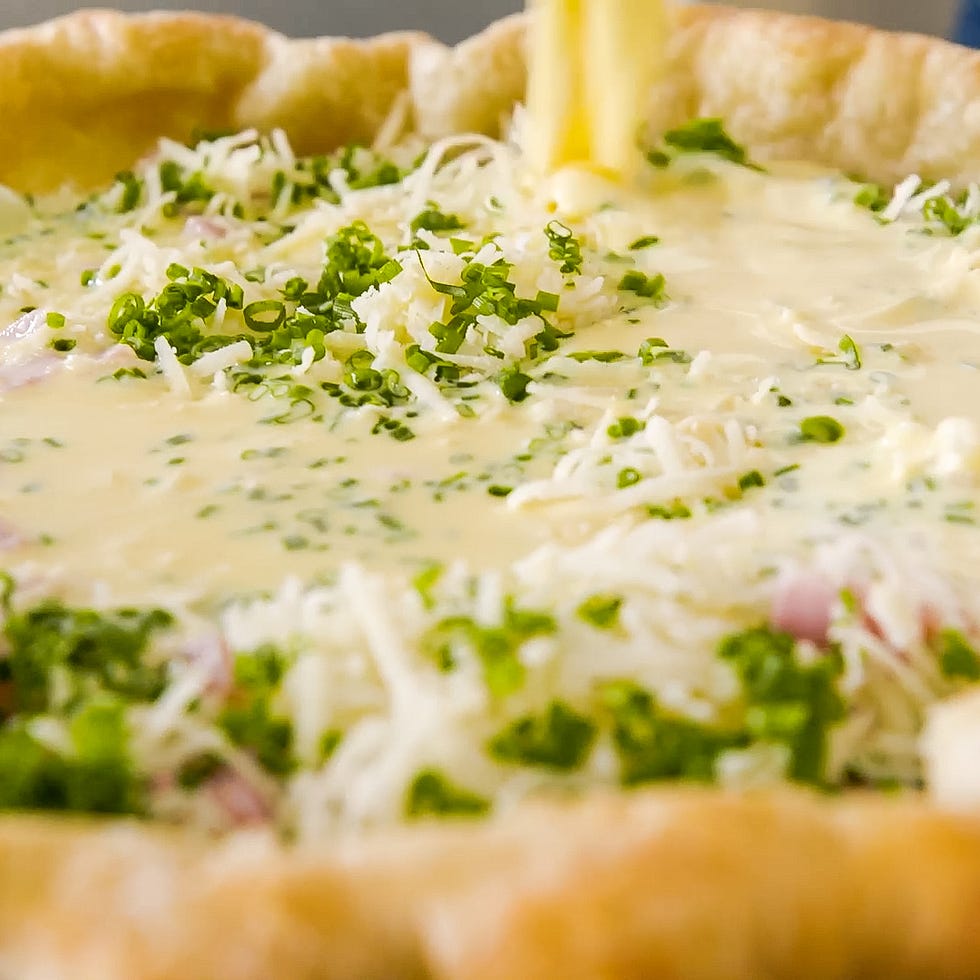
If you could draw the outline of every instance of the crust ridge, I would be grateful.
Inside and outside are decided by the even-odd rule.
[[[764,11],[693,5],[675,8],[665,72],[651,94],[648,123],[654,133],[698,116],[721,116],[736,139],[750,146],[757,159],[808,159],[885,182],[896,181],[914,172],[928,179],[948,178],[961,185],[975,179],[980,150],[980,53],[922,35],[884,32],[860,25]],[[494,134],[523,95],[526,79],[523,16],[501,22],[451,50],[415,52],[411,64],[412,87],[421,132],[431,138],[473,128]]]
[[[0,135],[0,181],[28,193],[50,190],[72,178],[81,187],[94,186],[151,149],[160,135],[185,140],[197,129],[284,128],[300,153],[321,152],[350,141],[370,142],[401,93],[410,93],[417,130],[429,139],[466,130],[498,134],[525,92],[525,18],[519,14],[450,49],[419,33],[395,33],[368,40],[329,38],[294,40],[242,19],[190,13],[126,15],[104,10],[84,10],[37,27],[0,34],[0,81],[6,124]],[[648,122],[653,132],[696,116],[723,116],[736,139],[749,145],[759,159],[810,159],[888,183],[913,173],[963,184],[976,176],[975,162],[980,156],[980,53],[919,35],[886,33],[858,25],[768,12],[701,6],[675,7],[666,71],[651,95]]]
[[[677,789],[592,798],[575,807],[537,806],[483,824],[427,826],[324,848],[283,851],[266,837],[240,837],[212,847],[133,825],[60,825],[47,819],[7,818],[0,828],[0,967],[19,977],[89,977],[110,980],[349,978],[469,980],[624,977],[821,980],[939,976],[955,980],[980,976],[980,947],[974,926],[980,907],[980,821],[941,813],[918,801],[866,798],[836,801],[791,791],[755,796]]]
[[[162,135],[186,142],[195,131],[283,127],[300,152],[319,152],[351,141],[369,141],[387,115],[395,98],[406,88],[409,50],[425,41],[424,35],[405,33],[385,35],[365,41],[337,38],[292,41],[260,25],[234,17],[186,13],[123,14],[106,10],[82,10],[34,28],[0,33],[0,87],[5,122],[0,134],[0,181],[25,192],[50,191],[69,181],[84,189],[98,184],[151,150]]]

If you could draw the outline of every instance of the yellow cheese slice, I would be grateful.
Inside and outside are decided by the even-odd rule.
[[[584,163],[612,176],[627,177],[636,167],[640,158],[636,137],[644,116],[649,89],[662,62],[666,35],[666,16],[663,0],[531,0],[532,23],[530,41],[528,107],[530,116],[525,148],[530,162],[540,171],[550,171],[571,163]]]

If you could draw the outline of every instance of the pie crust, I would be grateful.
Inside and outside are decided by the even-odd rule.
[[[758,796],[673,788],[593,797],[571,805],[536,805],[488,822],[406,828],[314,848],[284,849],[268,837],[250,834],[215,843],[132,822],[103,823],[19,816],[0,819],[0,976],[116,980],[296,978],[564,978],[977,978],[980,969],[980,818],[942,812],[920,799],[853,794],[832,800],[790,790]],[[367,41],[336,39],[293,41],[243,20],[191,14],[130,16],[89,10],[35,28],[0,34],[0,179],[25,192],[52,189],[68,180],[87,188],[131,163],[162,135],[187,139],[194,129],[284,128],[300,153],[371,138],[401,99],[415,128],[429,138],[466,130],[497,131],[523,93],[523,18],[511,18],[451,50],[420,34],[394,34]],[[650,99],[653,128],[701,115],[719,115],[758,158],[809,158],[887,182],[911,172],[966,181],[980,160],[980,55],[931,39],[772,13],[691,7],[679,9],[665,77]]]

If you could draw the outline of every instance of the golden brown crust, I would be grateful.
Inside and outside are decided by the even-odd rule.
[[[864,26],[775,13],[710,6],[691,6],[675,9],[666,70],[650,101],[650,126],[655,132],[699,116],[721,116],[737,140],[748,144],[758,159],[808,159],[884,181],[898,180],[914,172],[931,179],[946,177],[962,184],[976,178],[980,149],[980,54],[931,37],[881,32]],[[475,128],[492,132],[523,96],[526,79],[523,18],[506,20],[456,48],[413,52],[412,81],[420,128],[429,137]]]
[[[980,976],[980,819],[942,814],[922,803],[879,800],[829,801],[792,793],[742,798],[706,792],[653,791],[628,797],[593,799],[571,808],[526,810],[479,826],[418,829],[315,850],[284,851],[267,840],[243,838],[210,847],[135,824],[104,826],[27,818],[0,820],[0,976],[113,980],[251,980],[255,978],[524,978],[808,978]],[[32,30],[0,35],[0,179],[24,190],[46,190],[70,176],[86,186],[133,162],[162,134],[184,139],[196,128],[283,127],[303,153],[372,137],[400,94],[410,88],[417,127],[431,137],[466,129],[495,132],[524,92],[523,19],[514,17],[454,50],[417,35],[394,35],[367,42],[320,40],[294,42],[243,20],[188,15],[127,16],[86,11]],[[850,25],[711,7],[679,11],[667,75],[651,100],[651,126],[663,126],[697,115],[721,115],[758,157],[809,157],[888,180],[917,169],[925,176],[974,177],[980,154],[980,55],[924,38],[886,35]]]
[[[17,976],[98,977],[102,980],[321,978],[480,980],[512,976],[527,980],[653,977],[729,980],[756,978],[975,978],[980,972],[975,924],[980,908],[980,821],[934,812],[919,802],[860,799],[844,803],[793,793],[753,797],[675,790],[593,799],[576,808],[539,808],[482,825],[427,828],[325,849],[282,852],[267,840],[245,838],[208,848],[132,827],[68,829],[43,820],[8,819],[0,835],[0,966]]]
[[[394,34],[367,41],[328,39],[291,41],[257,24],[230,17],[162,13],[132,16],[101,10],[87,10],[52,21],[39,27],[0,33],[0,99],[4,120],[0,132],[0,182],[31,192],[52,190],[70,179],[83,188],[110,179],[115,171],[129,166],[163,135],[186,141],[195,130],[236,130],[251,126],[284,128],[300,152],[322,151],[346,142],[370,140],[407,84],[408,52],[420,35]]]
[[[866,173],[880,180],[896,180],[916,171],[929,178],[947,177],[961,183],[975,178],[980,151],[980,54],[924,36],[885,33],[861,26],[756,11],[740,13],[694,7],[684,12],[672,49],[672,65],[657,99],[669,107],[669,117],[654,120],[661,123],[679,122],[694,115],[724,116],[738,136],[766,158],[815,159],[848,172]]]
[[[189,14],[124,15],[107,11],[81,11],[36,28],[0,34],[0,85],[6,122],[0,133],[0,181],[22,190],[45,191],[71,177],[82,187],[106,180],[165,135],[185,140],[195,129],[284,128],[300,152],[323,151],[346,141],[370,141],[400,93],[410,90],[418,130],[430,138],[464,130],[497,133],[525,92],[524,17],[511,17],[451,50],[420,34],[394,34],[366,41],[339,39],[290,40],[256,24],[234,18]],[[655,130],[701,115],[723,116],[736,138],[750,145],[756,157],[812,159],[889,182],[915,171],[929,178],[973,179],[980,152],[980,54],[927,37],[885,33],[861,26],[765,12],[690,6],[676,9],[667,70],[651,98],[650,125]]]

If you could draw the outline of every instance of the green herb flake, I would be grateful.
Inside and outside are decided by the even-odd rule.
[[[434,769],[424,769],[417,774],[408,788],[405,801],[405,815],[410,819],[438,816],[443,817],[468,817],[480,816],[488,812],[491,804],[488,800],[453,783],[442,773]]]
[[[133,211],[140,203],[143,193],[144,183],[130,171],[122,171],[115,176],[116,183],[121,189],[116,210],[121,214]]]
[[[570,771],[579,768],[589,756],[597,735],[596,726],[587,718],[560,701],[552,702],[543,714],[526,716],[514,721],[488,743],[488,750],[491,756],[500,762]]]
[[[758,470],[754,470],[742,475],[739,479],[738,484],[739,490],[746,491],[752,488],[760,488],[765,486],[765,479]]]
[[[945,196],[941,195],[927,200],[923,206],[922,212],[925,219],[942,225],[951,236],[955,237],[963,233],[967,228],[976,223],[976,218],[967,214]],[[961,200],[961,206],[965,204],[965,200]]]
[[[71,746],[63,755],[34,739],[18,722],[8,723],[0,732],[0,809],[27,809],[58,810],[100,814],[141,814],[145,811],[144,786],[134,773],[128,754],[128,730],[123,703],[98,696],[81,707],[67,723]]]
[[[686,351],[671,348],[663,338],[648,338],[641,343],[637,355],[643,365],[648,366],[658,363],[668,362],[679,364],[686,364],[691,362],[692,358]]]
[[[434,233],[438,233],[459,230],[465,227],[458,215],[444,213],[431,203],[428,207],[415,216],[411,221],[410,228],[414,235],[421,230],[426,230]]]
[[[625,489],[635,485],[642,481],[643,475],[636,469],[632,467],[626,467],[619,471],[616,482],[618,489]]]
[[[428,610],[433,609],[436,604],[434,596],[434,590],[443,576],[445,569],[444,564],[437,562],[430,562],[415,575],[412,581],[412,585],[422,601],[423,606]]]
[[[154,701],[162,691],[166,681],[166,666],[148,660],[144,654],[152,634],[170,626],[173,617],[163,610],[138,611],[127,609],[111,612],[71,608],[54,599],[47,599],[27,610],[10,612],[2,629],[10,650],[4,666],[13,682],[15,709],[22,714],[42,713],[50,709],[56,692],[59,698],[72,695],[61,688],[64,677],[69,677],[78,698],[86,691],[97,689],[131,700]]]
[[[264,333],[275,331],[282,325],[286,317],[286,308],[282,302],[270,299],[251,303],[243,308],[242,315],[247,327],[254,331]]]
[[[891,201],[893,195],[880,185],[873,183],[866,183],[861,186],[855,194],[853,200],[856,205],[877,214],[885,210]]]
[[[292,772],[297,764],[293,754],[293,734],[291,722],[277,713],[274,702],[287,666],[287,657],[278,648],[267,644],[249,653],[236,654],[234,669],[234,690],[227,705],[218,716],[218,723],[235,744],[250,751],[261,765],[272,774],[283,776]]]
[[[618,624],[620,611],[624,601],[621,596],[609,594],[596,594],[585,599],[577,608],[576,613],[579,618],[598,629],[614,629]]]
[[[618,289],[622,292],[630,292],[641,298],[652,300],[655,306],[661,308],[669,302],[669,297],[666,292],[666,278],[661,274],[650,276],[638,270],[630,270],[623,275],[618,284]]]
[[[627,355],[623,351],[609,350],[605,351],[595,350],[588,350],[586,351],[578,351],[572,352],[567,355],[571,360],[581,363],[592,361],[603,363],[612,363],[626,359]]]
[[[723,751],[744,745],[747,739],[739,733],[723,731],[665,711],[649,692],[631,681],[623,680],[607,683],[600,689],[599,696],[603,711],[611,719],[613,743],[620,765],[620,781],[626,787],[672,779],[681,779],[706,782],[714,779],[716,759]]]
[[[497,377],[497,383],[502,393],[507,400],[513,403],[518,403],[526,400],[529,395],[527,390],[533,378],[522,372],[516,365],[504,369]]]
[[[854,340],[848,335],[844,335],[840,341],[838,347],[843,356],[845,365],[848,370],[859,370],[862,366],[862,360],[860,350]]]
[[[827,416],[815,416],[804,419],[800,424],[800,440],[806,442],[812,442],[824,444],[832,444],[841,440],[845,434],[845,427],[834,418]]]
[[[567,275],[576,275],[582,273],[583,261],[580,242],[575,238],[572,230],[557,220],[553,220],[545,227],[544,232],[550,246],[549,251],[549,257],[554,261],[560,264],[560,273]]]
[[[172,195],[172,200],[163,206],[164,217],[176,217],[185,208],[197,212],[203,211],[203,207],[214,197],[215,191],[207,182],[201,171],[192,172],[173,160],[164,160],[159,167],[159,175],[162,192]]]
[[[752,739],[786,745],[790,752],[789,776],[796,781],[819,784],[824,782],[829,729],[845,715],[845,705],[835,686],[842,667],[840,655],[830,650],[811,663],[803,664],[796,657],[795,640],[788,634],[762,627],[731,635],[722,641],[719,651],[721,659],[731,664],[741,681],[745,729]]]
[[[645,155],[646,159],[651,165],[657,169],[664,169],[670,166],[671,160],[671,156],[662,150],[656,149],[651,149],[646,151]]]
[[[319,764],[323,765],[331,759],[343,741],[344,733],[342,730],[333,728],[324,732],[320,739],[318,748]]]
[[[522,645],[532,638],[555,634],[558,625],[550,614],[536,610],[520,608],[509,597],[506,602],[502,622],[497,626],[485,626],[466,616],[450,616],[439,621],[422,638],[421,647],[426,656],[442,671],[447,672],[455,669],[460,648],[465,647],[472,651],[482,664],[485,683],[493,697],[504,698],[518,691],[524,683],[525,669],[520,659]]]
[[[647,516],[651,518],[665,520],[689,519],[693,516],[690,508],[678,499],[666,505],[647,505],[646,510]]]
[[[682,126],[668,131],[663,138],[667,147],[678,153],[696,153],[711,154],[741,166],[757,170],[762,169],[749,160],[746,149],[732,138],[725,129],[722,119],[716,118],[701,118],[693,120]]]
[[[309,200],[319,198],[338,205],[340,199],[331,181],[333,173],[340,170],[348,188],[355,190],[397,184],[410,172],[417,167],[418,163],[404,169],[380,154],[353,143],[329,155],[316,155],[298,161],[295,171],[288,175],[282,172],[275,175],[273,182],[273,199],[278,199],[290,183],[289,195],[294,205],[300,205]]]
[[[611,440],[620,440],[629,438],[641,431],[645,428],[645,423],[633,417],[625,416],[627,417],[621,417],[607,428],[607,434]]]
[[[944,629],[938,636],[937,650],[940,668],[944,677],[951,680],[965,680],[971,682],[980,681],[980,657],[961,632],[953,629]]]

